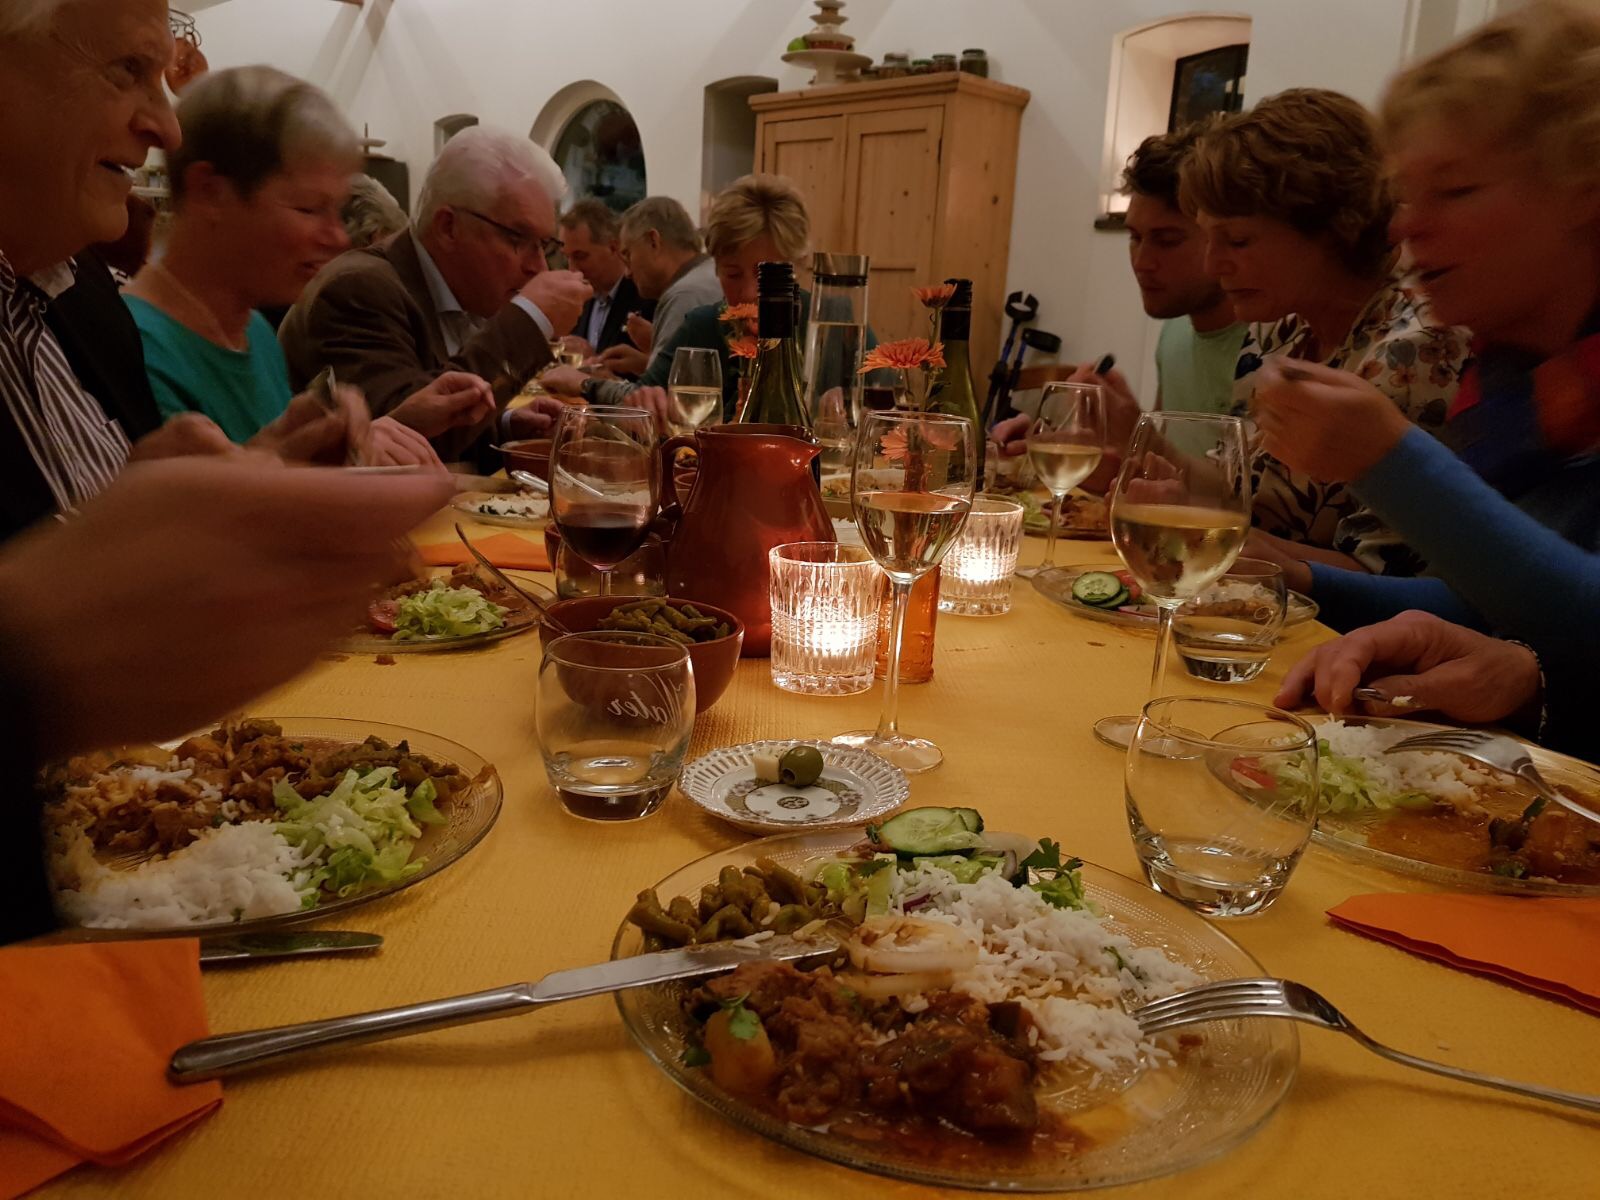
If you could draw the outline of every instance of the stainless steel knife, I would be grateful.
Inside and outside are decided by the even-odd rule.
[[[720,973],[746,962],[820,960],[839,954],[836,943],[803,942],[780,937],[758,942],[743,940],[658,952],[550,974],[535,983],[521,983],[483,992],[324,1020],[206,1038],[178,1048],[169,1065],[169,1076],[178,1083],[215,1078],[326,1048],[369,1043],[516,1014],[560,1002],[622,990]]]
[[[383,938],[379,935],[361,932],[337,931],[303,931],[299,932],[274,932],[249,935],[208,938],[201,941],[200,962],[204,965],[234,962],[271,960],[290,957],[374,951],[382,946]]]

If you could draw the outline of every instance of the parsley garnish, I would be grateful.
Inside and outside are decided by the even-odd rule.
[[[700,1045],[690,1045],[683,1053],[680,1061],[684,1067],[702,1067],[710,1064],[712,1056]]]
[[[721,1002],[721,1007],[729,1013],[728,1031],[735,1038],[746,1041],[753,1040],[762,1029],[760,1018],[756,1013],[744,1006],[748,992],[735,998]]]

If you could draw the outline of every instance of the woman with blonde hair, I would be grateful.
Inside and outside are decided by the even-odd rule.
[[[1388,396],[1397,415],[1429,429],[1440,425],[1467,353],[1465,334],[1435,322],[1418,296],[1397,276],[1388,230],[1394,207],[1384,174],[1375,121],[1359,103],[1336,92],[1296,88],[1267,98],[1252,109],[1219,122],[1205,132],[1180,168],[1182,205],[1196,216],[1206,240],[1206,267],[1224,289],[1238,319],[1252,323],[1240,354],[1234,393],[1239,412],[1247,411],[1261,363],[1274,358],[1295,359],[1356,372]],[[1306,560],[1377,573],[1415,574],[1422,564],[1341,485],[1318,482],[1263,454],[1255,463],[1255,532],[1250,552],[1291,565]]]
[[[1370,382],[1356,375],[1307,365],[1292,375],[1276,373],[1257,393],[1258,420],[1270,452],[1321,479],[1345,481],[1427,559],[1432,579],[1379,579],[1313,566],[1303,582],[1342,629],[1417,609],[1528,643],[1542,657],[1552,738],[1594,758],[1596,747],[1586,690],[1600,668],[1600,635],[1592,618],[1600,608],[1600,235],[1600,16],[1545,0],[1490,23],[1395,78],[1382,105],[1383,132],[1399,205],[1395,227],[1440,318],[1473,328],[1475,357],[1437,441],[1406,424]],[[1326,706],[1343,712],[1362,677],[1378,680],[1385,695],[1413,694],[1412,683],[1451,668],[1457,657],[1419,639],[1375,652],[1401,623],[1388,621],[1319,653],[1291,677],[1285,701],[1310,688]],[[1419,695],[1425,706],[1483,722],[1512,715],[1477,701],[1529,693],[1488,672]],[[1538,663],[1525,654],[1518,669],[1537,685]]]

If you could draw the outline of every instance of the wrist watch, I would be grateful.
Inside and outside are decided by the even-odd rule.
[[[585,401],[593,402],[598,398],[600,385],[603,382],[599,379],[591,376],[584,379],[580,387],[580,395]]]

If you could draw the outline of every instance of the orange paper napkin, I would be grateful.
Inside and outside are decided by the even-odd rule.
[[[474,539],[473,545],[497,567],[538,571],[546,571],[551,568],[542,537],[535,542],[513,532],[507,532],[481,539]],[[459,540],[449,542],[420,545],[418,551],[426,564],[437,566],[452,566],[471,561],[471,556]]]
[[[222,1101],[221,1085],[215,1081],[179,1086],[166,1080],[167,1061],[179,1046],[208,1034],[201,986],[197,939],[175,939],[78,945],[10,947],[0,951],[0,1200],[9,1200],[86,1160],[109,1167],[124,1164],[213,1111]]]
[[[1600,900],[1416,893],[1358,895],[1328,911],[1333,921],[1367,935],[1463,969],[1491,975],[1600,1013]]]

